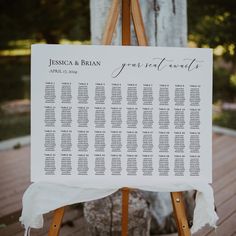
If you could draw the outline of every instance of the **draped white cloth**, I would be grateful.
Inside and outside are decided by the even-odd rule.
[[[23,224],[26,230],[24,235],[29,235],[29,228],[43,228],[43,214],[47,213],[60,207],[72,204],[94,200],[110,195],[123,186],[105,189],[99,188],[83,188],[73,185],[40,182],[31,184],[24,194],[23,199],[23,207],[22,214],[20,218],[21,223]],[[153,186],[139,186],[138,189],[156,192],[171,192],[191,190],[197,190],[196,205],[194,212],[193,223],[191,230],[194,233],[205,225],[208,224],[215,228],[218,217],[215,211],[214,202],[213,190],[211,186],[207,184],[199,183],[189,184],[191,183],[175,184],[177,183],[168,184],[164,183]]]

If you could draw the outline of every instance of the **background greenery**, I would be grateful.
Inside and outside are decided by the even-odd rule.
[[[29,82],[30,66],[30,45],[35,42],[46,43],[88,43],[90,39],[90,29],[89,0],[19,0],[15,1],[1,0],[0,3],[0,140],[25,135],[30,133],[30,117],[29,113],[13,114],[5,114],[2,107],[6,102],[13,101],[17,99],[29,99],[30,81]],[[206,47],[210,47],[214,49],[214,85],[213,89],[214,95],[213,100],[215,105],[220,108],[220,112],[215,113],[213,117],[215,124],[236,129],[236,110],[222,110],[220,105],[226,102],[235,103],[236,99],[236,39],[234,31],[236,24],[236,1],[224,0],[188,0],[188,31],[189,43],[191,46]]]

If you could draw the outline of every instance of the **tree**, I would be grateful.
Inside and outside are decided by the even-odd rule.
[[[220,101],[228,101],[232,102],[236,100],[236,84],[231,81],[236,72],[236,39],[234,30],[236,23],[236,1],[207,0],[188,0],[188,7],[189,39],[197,43],[197,46],[201,47],[208,46],[212,48],[216,48],[221,45],[222,53],[221,60],[215,60],[214,67],[214,72],[213,95],[214,102]]]
[[[150,46],[170,46],[183,47],[187,45],[187,23],[186,0],[141,0],[140,3],[149,43]],[[145,192],[144,194],[146,199],[151,203],[151,209],[154,217],[159,228],[159,232],[166,232],[166,220],[172,217],[172,207],[169,193],[155,193]],[[101,0],[103,1],[90,0],[91,18],[91,30],[92,44],[100,44],[102,37],[106,20],[112,0]],[[121,22],[119,18],[118,25],[113,42],[113,44],[120,44],[121,40]],[[136,41],[134,35],[134,31],[132,31],[132,40],[134,45]],[[169,230],[171,233],[173,224],[171,224]]]
[[[9,5],[9,1],[5,0],[0,2],[0,27],[1,47],[6,47],[9,41],[19,39],[27,39],[44,40],[48,43],[58,43],[60,39],[64,38],[82,40],[89,39],[90,35],[89,28],[89,2],[86,0],[75,1],[63,0],[22,0],[12,1]]]
[[[224,58],[231,61],[236,65],[236,39],[235,35],[234,30],[236,23],[236,13],[235,15],[236,7],[236,1],[209,0],[188,0],[188,13],[189,33],[190,31],[189,37],[196,42],[198,46],[205,46],[207,45],[215,49],[218,46],[223,46],[224,49],[223,54]]]
[[[150,46],[175,46],[182,47],[187,45],[187,27],[186,0],[168,0],[164,1],[158,0],[141,0],[140,3],[143,17]],[[111,2],[111,0],[104,0],[100,1],[90,0],[91,18],[91,34],[92,44],[100,44],[103,33],[105,23]],[[121,27],[120,24],[120,19],[119,22],[115,39],[113,43],[120,44],[121,35],[120,32]],[[134,37],[134,32],[132,34]],[[135,39],[132,41],[135,42]]]

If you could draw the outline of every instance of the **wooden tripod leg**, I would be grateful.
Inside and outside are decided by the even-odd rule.
[[[131,0],[122,0],[122,45],[130,45],[131,43]],[[128,214],[129,196],[129,192],[130,192],[129,188],[122,188],[122,220],[121,218],[122,224],[122,236],[128,236]]]
[[[54,212],[54,214],[52,222],[50,226],[49,232],[48,236],[58,236],[59,234],[62,221],[64,215],[65,207],[63,207],[56,209]]]
[[[178,232],[178,235],[181,236],[189,236],[191,235],[187,220],[184,204],[182,194],[181,192],[172,192],[171,195],[172,202],[174,215],[175,215]]]
[[[113,0],[112,5],[109,12],[108,18],[106,23],[104,32],[102,42],[103,45],[110,45],[112,41],[112,37],[117,23],[119,12],[119,0]]]
[[[121,222],[122,220],[121,224],[122,228],[122,236],[128,236],[128,211],[129,199],[129,195],[130,191],[129,188],[122,188],[122,217]]]
[[[131,43],[131,26],[130,28],[131,20],[131,0],[122,0],[122,45],[130,45]]]
[[[142,16],[140,7],[139,0],[131,0],[131,10],[134,27],[135,31],[139,46],[146,46],[148,45],[147,38],[145,31],[145,29]]]

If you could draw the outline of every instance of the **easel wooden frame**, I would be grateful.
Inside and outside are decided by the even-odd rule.
[[[130,27],[131,21],[131,15],[133,22],[135,31],[139,47],[140,46],[147,46],[148,44],[143,21],[140,7],[139,0],[118,0],[113,0],[111,8],[109,14],[102,41],[102,44],[106,45],[110,45],[112,41],[112,37],[116,27],[118,19],[119,13],[119,7],[120,1],[122,1],[122,6],[121,10],[122,18],[122,45],[131,45],[131,31]],[[175,217],[179,236],[191,236],[190,231],[187,220],[185,210],[182,194],[181,192],[171,192],[171,196],[173,208],[173,210]],[[128,236],[128,212],[129,194],[132,189],[126,188],[122,188],[122,236]],[[62,221],[64,215],[65,207],[60,208],[55,210],[52,222],[50,226],[49,232],[49,236],[58,236],[59,234]]]

